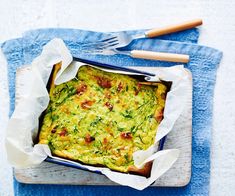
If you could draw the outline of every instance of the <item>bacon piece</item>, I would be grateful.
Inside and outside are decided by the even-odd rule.
[[[137,85],[137,89],[135,91],[135,95],[138,95],[139,91],[140,92],[142,85],[143,84],[138,83]]]
[[[91,136],[89,135],[91,134],[86,134],[85,138],[84,138],[86,143],[90,143],[95,140],[95,138]]]
[[[126,132],[128,133],[124,132],[120,134],[121,138],[124,139],[132,139],[132,137],[131,132]]]
[[[103,141],[104,144],[107,144],[108,142],[107,138],[104,138]]]
[[[90,109],[94,102],[94,101],[87,100],[87,101],[82,102],[81,105],[82,109]]]
[[[137,86],[139,90],[141,89],[142,85],[141,83],[138,83]]]
[[[56,132],[56,128],[53,128],[51,131],[51,133],[55,133]]]
[[[98,85],[102,87],[103,88],[111,88],[111,82],[108,78],[102,77],[97,77],[97,81]]]
[[[107,102],[105,104],[106,108],[107,106],[109,110],[112,111],[113,109],[113,105],[111,103]]]
[[[68,133],[66,128],[63,128],[59,135],[62,136],[68,135],[66,134]]]
[[[77,92],[78,95],[82,95],[87,89],[87,85],[83,84],[82,85],[78,87],[76,92]]]
[[[161,98],[165,100],[166,98],[166,93],[161,93]]]
[[[117,91],[120,92],[123,88],[123,86],[121,82],[118,84]]]
[[[157,111],[155,112],[154,117],[156,121],[160,123],[162,121],[163,117],[163,111],[165,110],[161,109],[163,110]]]

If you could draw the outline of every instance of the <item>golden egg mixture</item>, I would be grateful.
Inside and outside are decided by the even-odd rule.
[[[76,77],[70,81],[59,85],[54,85],[52,79],[52,84],[50,90],[50,102],[43,118],[42,124],[39,137],[39,143],[44,144],[48,144],[53,155],[73,160],[92,165],[102,165],[114,170],[122,172],[128,172],[130,167],[134,166],[133,155],[135,151],[148,149],[154,143],[157,129],[159,124],[162,120],[167,88],[164,84],[160,83],[155,86],[141,85],[138,80],[126,75],[105,72],[89,66],[82,66],[79,70]]]

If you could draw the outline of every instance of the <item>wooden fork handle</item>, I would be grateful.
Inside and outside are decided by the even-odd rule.
[[[146,32],[145,31],[145,36],[149,38],[157,37],[158,36],[167,34],[177,32],[188,29],[190,29],[197,26],[202,25],[202,20],[200,19],[196,19],[189,21],[174,25],[171,25],[166,27],[153,29]]]
[[[132,50],[130,55],[132,56],[130,57],[145,59],[153,60],[166,61],[173,62],[188,63],[189,61],[189,55],[179,54],[172,53],[156,52],[150,51],[136,50]]]

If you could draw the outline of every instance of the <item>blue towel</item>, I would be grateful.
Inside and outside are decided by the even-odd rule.
[[[192,156],[192,177],[190,182],[187,186],[179,188],[162,188],[150,187],[142,191],[138,191],[128,187],[118,186],[72,186],[50,185],[31,185],[20,183],[14,180],[15,195],[87,195],[140,195],[144,194],[149,195],[209,195],[210,165],[210,145],[212,118],[213,96],[214,87],[216,79],[216,71],[223,54],[215,49],[204,46],[196,45],[199,34],[197,30],[194,29],[161,37],[157,39],[146,39],[136,40],[129,45],[126,49],[138,49],[189,54],[191,59],[189,63],[184,66],[190,69],[193,75],[193,141],[192,145],[193,151]],[[41,29],[27,32],[26,32],[22,38],[7,41],[3,43],[1,47],[6,57],[8,64],[9,90],[10,92],[10,116],[14,110],[15,84],[15,74],[16,68],[26,64],[30,64],[34,58],[40,54],[43,45],[56,36],[63,39],[73,55],[79,57],[120,66],[170,66],[176,63],[171,63],[156,61],[133,59],[127,56],[117,55],[111,57],[98,55],[95,56],[84,54],[80,51],[80,46],[83,41],[94,41],[105,36],[101,33],[71,29]],[[126,31],[131,34],[144,31]]]

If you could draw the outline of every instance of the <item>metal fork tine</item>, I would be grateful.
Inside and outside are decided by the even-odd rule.
[[[111,39],[107,41],[107,40],[103,42],[95,43],[89,45],[85,45],[85,47],[97,46],[101,46],[104,47],[113,43],[116,42],[118,43],[118,40],[114,38],[112,39]]]
[[[103,49],[109,49],[117,45],[118,43],[119,42],[114,42],[116,43],[113,43],[107,46],[103,47]]]
[[[120,42],[117,41],[115,42],[109,43],[104,45],[99,48],[101,48],[105,49],[109,47],[115,46]]]
[[[115,40],[107,42],[104,44],[107,45],[118,43],[118,40]]]
[[[113,37],[108,38],[100,40],[99,40],[95,42],[88,43],[83,45],[84,46],[98,45],[104,43],[105,43],[111,40],[112,41],[113,39],[114,41],[116,37],[117,39],[117,36],[113,36]]]
[[[83,52],[90,54],[102,54],[103,52],[103,50],[84,50]]]
[[[104,42],[117,38],[117,36],[115,36],[105,39],[104,39],[100,41]]]
[[[112,49],[119,43],[116,41],[114,42],[108,43],[100,45],[96,45],[92,47],[90,46],[82,47],[81,49],[84,51],[93,50],[91,51],[99,50],[103,50]]]
[[[110,42],[96,43],[91,44],[87,45],[89,44],[85,45],[82,45],[82,48],[86,48],[97,47],[105,47],[110,45],[111,44],[118,43],[118,40],[114,40]]]
[[[113,39],[105,42],[103,43],[111,43],[119,41],[117,39]]]

